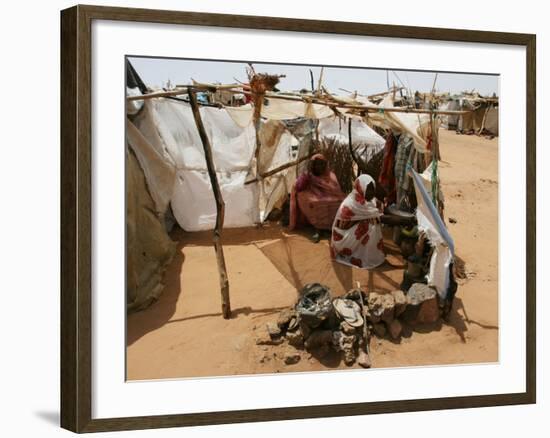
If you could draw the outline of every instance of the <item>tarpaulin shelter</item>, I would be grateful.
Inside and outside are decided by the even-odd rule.
[[[130,101],[127,107],[128,118],[126,129],[127,146],[128,252],[128,309],[141,309],[157,298],[162,288],[162,275],[174,253],[174,247],[164,227],[172,215],[182,229],[189,232],[213,229],[216,221],[216,205],[207,169],[203,148],[189,103],[181,100],[166,98]],[[280,205],[290,191],[297,174],[296,167],[289,167],[265,178],[261,176],[294,160],[307,158],[314,128],[309,129],[309,141],[300,141],[301,135],[289,126],[320,120],[315,129],[320,138],[347,138],[333,112],[327,106],[269,100],[262,110],[262,120],[259,134],[262,145],[256,167],[255,148],[255,129],[252,120],[253,106],[219,108],[200,106],[201,118],[212,146],[213,158],[222,195],[226,205],[224,227],[248,227],[263,221],[274,207]],[[368,153],[369,145],[377,152],[385,141],[365,123],[356,123],[352,133],[357,142],[361,142],[363,153]],[[138,87],[127,87],[127,95],[137,95],[143,91]],[[257,180],[252,184],[244,184],[248,180]]]
[[[458,115],[449,115],[444,117],[444,127],[462,133],[470,133],[481,134],[486,133],[491,135],[498,136],[499,132],[499,122],[498,97],[484,97],[477,94],[463,94],[458,96],[454,96],[439,108],[443,110],[461,110],[466,111],[462,114]]]
[[[350,138],[361,147],[361,154],[366,157],[381,150],[386,141],[371,128],[377,126],[410,136],[416,150],[421,153],[428,152],[428,135],[436,124],[435,119],[424,111],[411,112],[394,108],[391,96],[383,100],[378,107],[366,99],[331,96],[332,101],[320,101],[317,96],[276,95],[265,93],[262,97],[258,118],[253,104],[232,107],[199,105],[195,94],[196,84],[181,90],[149,92],[143,98],[143,83],[129,77],[127,89],[127,158],[129,171],[127,177],[128,217],[128,274],[133,280],[128,282],[128,309],[142,308],[157,297],[161,290],[160,279],[174,253],[174,246],[166,232],[172,216],[182,229],[189,232],[216,229],[215,239],[219,239],[220,205],[224,227],[247,227],[264,221],[271,210],[287,196],[296,177],[297,165],[312,154],[312,138],[348,143]],[[215,240],[216,253],[220,264],[219,240]],[[222,250],[220,267],[225,271]],[[174,97],[188,94],[189,100]],[[352,118],[353,124],[341,123]]]

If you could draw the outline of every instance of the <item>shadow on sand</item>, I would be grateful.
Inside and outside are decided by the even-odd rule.
[[[306,229],[290,233],[277,226],[268,224],[262,227],[224,230],[222,239],[224,245],[255,245],[296,290],[296,295],[308,283],[318,282],[329,286],[336,297],[357,286],[357,282],[368,289],[386,292],[399,289],[404,267],[399,248],[395,245],[386,232],[384,241],[387,255],[386,262],[378,268],[367,270],[349,267],[331,260],[328,246],[330,241],[326,236],[318,243],[313,243],[310,239],[311,231]],[[159,300],[151,305],[148,309],[128,315],[127,332],[127,346],[131,345],[146,334],[170,323],[196,319],[221,316],[220,312],[200,314],[172,320],[181,292],[181,270],[185,261],[184,248],[188,246],[212,246],[212,231],[187,233],[178,228],[170,236],[177,242],[177,251],[173,261],[166,273],[164,280],[166,286]],[[483,328],[499,330],[497,326],[486,325],[469,319],[461,299],[456,297],[452,309],[446,321],[415,327],[413,331],[422,332],[440,331],[444,324],[453,327],[462,342],[466,342],[465,334],[469,324],[475,324]],[[253,309],[247,306],[232,310],[232,319],[242,316],[274,314],[281,311],[283,307]],[[411,337],[413,329],[404,324],[402,337]],[[333,358],[319,358],[328,367],[335,366]]]
[[[469,324],[474,324],[479,326],[484,329],[491,330],[498,330],[498,326],[483,324],[471,319],[467,318],[466,310],[461,299],[457,297],[455,297],[452,308],[446,320],[440,319],[434,323],[414,325],[414,327],[406,323],[401,324],[403,325],[401,335],[398,339],[393,339],[387,335],[384,337],[396,344],[400,344],[403,338],[410,338],[414,332],[421,333],[439,332],[444,326],[448,326],[454,329],[456,333],[459,337],[462,343],[467,343],[466,334]],[[460,309],[464,314],[464,316],[459,313]]]
[[[154,302],[151,306],[144,310],[129,314],[127,318],[126,345],[130,346],[145,335],[169,323],[188,320],[211,317],[219,317],[222,313],[214,312],[209,314],[195,315],[184,318],[172,320],[176,310],[176,306],[182,292],[181,279],[181,274],[185,258],[185,248],[195,246],[213,246],[212,237],[212,231],[187,233],[178,227],[171,234],[171,239],[177,242],[176,254],[163,279],[165,287],[158,301]],[[260,227],[227,229],[223,231],[222,241],[224,245],[255,245],[259,246],[277,239],[286,239],[285,234],[280,227],[268,224]],[[243,315],[276,313],[283,308],[259,309],[254,309],[248,306],[232,310],[232,319]],[[306,230],[291,234],[298,236],[307,236]]]

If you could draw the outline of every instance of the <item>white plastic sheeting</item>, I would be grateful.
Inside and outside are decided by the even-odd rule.
[[[440,297],[445,300],[450,282],[450,266],[454,258],[455,253],[453,240],[449,233],[443,221],[439,215],[425,187],[426,179],[431,182],[431,177],[427,174],[419,175],[412,167],[410,171],[414,184],[418,204],[416,214],[419,230],[425,233],[431,244],[434,248],[430,261],[429,271],[427,277],[428,281],[428,285],[435,287]]]
[[[206,163],[202,144],[189,104],[179,101],[160,99],[155,99],[154,102],[149,101],[152,119],[166,147],[168,154],[172,156],[179,170],[206,170]],[[242,128],[235,124],[225,110],[211,107],[200,107],[200,112],[203,124],[211,144],[214,163],[218,172],[230,172],[238,170],[248,170],[255,146],[255,133],[252,127]]]
[[[319,138],[332,138],[344,143],[348,142],[347,124],[336,117],[331,109],[325,106],[270,98],[262,108],[262,116],[268,120],[262,122],[260,137],[262,144],[258,167],[255,162],[254,153],[256,145],[255,132],[252,120],[253,107],[249,105],[238,107],[216,108],[204,106],[200,108],[201,117],[212,147],[212,153],[223,198],[226,204],[224,227],[247,227],[266,219],[271,210],[280,204],[290,191],[296,175],[294,169],[286,170],[252,184],[244,184],[246,180],[256,177],[256,167],[261,174],[294,160],[299,142],[280,121],[301,118],[319,119]],[[164,213],[170,202],[175,217],[180,226],[187,231],[207,230],[214,227],[216,215],[216,206],[207,170],[202,143],[189,105],[182,101],[160,98],[145,101],[144,107],[128,127],[128,135],[143,168],[160,217]],[[368,145],[369,150],[379,151],[384,145],[384,139],[360,119],[351,124],[353,142]]]
[[[336,116],[331,117],[320,120],[318,128],[320,137],[327,138],[342,143],[348,143],[349,139],[348,126],[347,121],[343,120]],[[363,144],[371,146],[377,149],[376,152],[385,145],[385,140],[369,126],[360,120],[354,120],[352,124],[352,140],[354,144]]]
[[[213,229],[215,224],[217,214],[215,200],[211,186],[208,172],[204,170],[183,171],[179,170],[176,177],[172,200],[172,210],[179,225],[186,231],[196,231]],[[251,226],[257,221],[258,215],[257,191],[254,184],[244,186],[247,171],[236,171],[234,172],[217,172],[218,179],[225,205],[224,227],[230,228]]]
[[[131,101],[127,101],[126,106],[127,115],[128,114],[133,115],[138,113],[141,108],[143,107],[144,101],[142,100],[133,100]],[[142,94],[139,88],[135,87],[135,88],[126,87],[126,95],[129,96],[135,96],[140,95]]]
[[[288,120],[298,118],[320,119],[333,116],[334,112],[326,105],[317,104],[273,98],[265,98],[261,111],[261,116],[269,120]],[[226,110],[237,125],[244,128],[251,124],[253,115],[254,107],[250,104],[238,107],[225,107]]]
[[[293,101],[281,99],[266,99],[266,101],[262,107],[262,116],[269,119],[278,120],[295,119],[293,118],[302,117],[314,119],[319,119],[332,116],[334,113],[328,106],[324,105],[301,102],[302,101]]]
[[[427,151],[427,144],[426,139],[429,132],[430,118],[428,114],[394,112],[384,111],[384,108],[393,108],[394,106],[391,94],[388,94],[379,105],[381,111],[376,113],[372,112],[364,117],[365,122],[374,126],[380,126],[385,128],[389,128],[395,131],[408,134],[413,138],[414,146],[419,152],[424,153]],[[357,100],[366,105],[375,105],[366,98],[358,96]]]
[[[207,230],[214,227],[216,216],[216,206],[207,170],[202,143],[189,105],[180,101],[164,99],[147,100],[144,109],[134,121],[139,131],[130,126],[127,133],[134,137],[141,136],[142,142],[149,143],[150,159],[140,160],[151,187],[159,186],[159,180],[163,181],[158,192],[160,211],[165,211],[169,200],[176,219],[180,226],[187,231]],[[250,170],[256,168],[254,159],[255,141],[255,131],[251,123],[243,127],[236,123],[227,110],[209,107],[200,107],[201,117],[211,144],[213,157],[222,194],[225,204],[225,227],[243,227],[250,226],[265,218],[280,198],[286,194],[289,181],[285,180],[287,172],[283,172],[258,183],[244,184]],[[259,169],[262,173],[286,163],[292,159],[292,146],[299,142],[286,130],[272,121],[265,124],[262,152]],[[155,170],[159,166],[171,170],[166,173],[172,176],[172,183],[168,184],[166,176]]]
[[[388,128],[399,132],[408,133],[413,138],[416,149],[420,152],[427,152],[426,135],[429,131],[430,118],[428,114],[390,112],[384,112],[383,108],[394,108],[393,97],[389,93],[379,105],[381,111],[377,113],[372,112],[363,118],[366,124]],[[298,118],[304,118],[319,119],[321,123],[335,118],[333,110],[325,105],[279,99],[266,99],[261,112],[262,117],[272,120],[288,120]],[[252,121],[253,107],[250,103],[240,107],[227,107],[226,110],[234,122],[239,126],[244,128],[250,125]],[[368,98],[354,95],[353,99],[340,96],[340,100],[352,103],[375,106]],[[344,108],[339,108],[340,112],[344,114],[348,111]],[[349,115],[355,119],[361,116]],[[361,132],[356,135],[361,136]],[[370,133],[365,133],[369,137]]]
[[[294,159],[293,152],[293,147],[298,147],[298,141],[285,127],[280,121],[270,120],[262,124],[260,135],[262,146],[260,151],[259,164],[260,173],[265,173],[289,162]],[[259,198],[260,220],[263,222],[274,207],[280,207],[279,203],[283,200],[289,192],[295,180],[295,173],[293,168],[288,168],[269,177],[262,179],[259,184]]]
[[[202,143],[189,105],[183,102],[165,99],[155,99],[146,101],[145,110],[135,122],[144,135],[164,157],[166,161],[174,163],[176,175],[170,196],[173,213],[180,226],[187,231],[211,230],[215,224],[216,210],[215,202],[207,170]],[[211,143],[214,162],[216,168],[222,194],[226,205],[224,227],[240,227],[253,225],[258,219],[257,196],[255,185],[244,186],[244,181],[252,160],[255,146],[255,134],[252,127],[242,128],[235,124],[225,110],[201,106],[200,111],[204,126]]]
[[[170,202],[172,195],[176,172],[176,167],[174,162],[164,157],[159,149],[152,146],[152,145],[136,127],[133,123],[127,120],[126,129],[126,134],[128,143],[133,150],[136,156],[145,176],[150,195],[154,202],[156,212],[158,217],[162,217],[166,211]]]

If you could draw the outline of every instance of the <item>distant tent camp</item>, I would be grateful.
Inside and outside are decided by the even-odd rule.
[[[454,96],[446,103],[441,106],[440,109],[451,110],[464,110],[469,112],[459,115],[449,115],[444,118],[443,126],[448,129],[455,130],[460,133],[488,134],[495,136],[499,136],[499,128],[498,97],[483,97],[478,94],[464,93],[462,95]]]

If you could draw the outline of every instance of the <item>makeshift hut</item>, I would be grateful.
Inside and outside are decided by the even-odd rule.
[[[498,136],[499,130],[498,105],[499,101],[497,96],[488,97],[484,97],[476,93],[463,93],[463,94],[449,98],[448,102],[442,104],[439,109],[446,110],[453,110],[464,111],[464,114],[450,115],[446,116],[443,120],[443,127],[450,130],[456,130],[456,133]]]
[[[407,169],[423,172],[432,158],[435,164],[423,176],[428,178],[433,201],[437,206],[438,190],[437,161],[439,157],[437,142],[438,121],[436,112],[394,106],[392,94],[386,94],[378,106],[362,96],[335,96],[325,91],[317,93],[273,93],[273,82],[262,89],[251,80],[249,86],[194,84],[170,90],[149,90],[129,80],[127,90],[127,133],[128,265],[128,310],[141,309],[158,297],[162,287],[161,278],[174,253],[174,246],[167,233],[174,221],[185,231],[215,230],[213,240],[219,266],[223,316],[230,317],[229,286],[220,237],[223,227],[247,227],[264,222],[273,208],[280,207],[288,196],[301,165],[321,147],[346,148],[355,161],[356,171],[362,172],[361,163],[367,163],[377,154],[386,153],[387,141],[372,128],[401,138],[407,148],[401,180],[406,183],[398,188],[399,200],[409,193],[419,192],[417,181]],[[197,100],[197,93],[216,93],[220,91],[249,97],[250,103],[237,106],[204,104]],[[450,259],[446,258],[442,265],[448,274]],[[424,227],[433,227],[434,220],[427,220]],[[256,75],[252,79],[273,79]],[[443,246],[449,242],[439,239]]]

